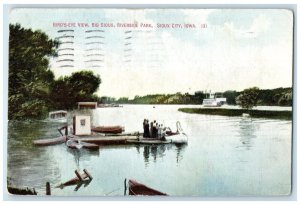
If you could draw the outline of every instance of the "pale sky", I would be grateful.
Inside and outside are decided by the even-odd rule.
[[[59,49],[69,48],[73,50],[67,51],[63,50],[58,54],[74,54],[74,56],[66,55],[51,60],[50,68],[54,71],[56,77],[67,75],[83,69],[93,71],[101,76],[102,81],[97,95],[117,97],[164,93],[188,92],[192,94],[196,91],[210,90],[214,92],[222,92],[228,90],[235,90],[240,91],[246,88],[256,86],[262,89],[270,89],[280,87],[292,87],[293,23],[293,14],[289,10],[255,9],[216,9],[116,9],[15,9],[10,12],[10,23],[20,23],[24,28],[40,29],[52,38],[74,35],[75,38],[69,37],[60,38],[63,43]],[[53,23],[76,23],[76,28],[53,27]],[[127,28],[117,27],[117,23],[137,23],[139,28]],[[112,23],[115,27],[98,28],[92,27],[92,23]],[[194,24],[196,28],[173,28],[171,24],[179,24],[184,27],[184,24]],[[157,28],[157,24],[169,24],[171,28]],[[141,23],[151,24],[152,28],[140,28]],[[87,23],[90,27],[79,27],[77,23]],[[57,32],[63,29],[73,29],[75,32]],[[85,32],[96,29],[102,30],[105,32]],[[204,23],[208,28],[200,28]],[[63,67],[70,64],[75,67]],[[60,60],[72,60],[68,62]]]

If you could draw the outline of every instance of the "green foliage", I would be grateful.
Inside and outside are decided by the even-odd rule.
[[[213,108],[179,108],[178,110],[182,112],[194,114],[214,115],[229,116],[242,116],[242,114],[247,112],[249,110],[241,109],[231,109]],[[286,120],[292,120],[292,111],[281,111],[261,110],[253,110],[252,109],[251,114],[252,117],[261,118],[279,119]]]
[[[226,98],[227,102],[227,104],[232,105],[236,105],[236,98],[239,94],[239,92],[235,91],[226,91],[223,93],[223,97]]]
[[[92,94],[96,92],[101,82],[100,75],[95,76],[92,71],[81,71],[70,74],[72,76],[62,77],[55,81],[51,87],[51,92],[50,97],[53,108],[58,109],[71,109],[77,107],[77,102],[94,101],[98,101],[98,97]]]
[[[49,57],[54,57],[57,55],[56,50],[59,42],[49,39],[46,34],[40,31],[33,31],[29,29],[22,28],[19,24],[14,25],[10,24],[9,49],[9,85],[8,108],[8,119],[39,118],[44,118],[50,109],[70,109],[76,107],[78,101],[97,101],[98,97],[94,94],[97,90],[101,82],[100,76],[95,76],[92,71],[82,71],[74,73],[70,76],[60,78],[55,81],[53,72],[49,68]]]
[[[48,69],[49,60],[48,58],[56,55],[56,49],[59,43],[50,39],[49,39],[47,35],[39,30],[35,31],[23,28],[18,24],[14,25],[10,24],[9,29],[9,85],[9,114],[9,119],[23,118],[28,116],[33,117],[40,117],[46,112],[47,96],[49,93],[49,86],[54,82],[54,74]]]
[[[236,103],[243,108],[247,109],[248,110],[252,109],[255,106],[257,106],[259,93],[259,88],[257,87],[253,87],[251,88],[245,89],[236,99]]]

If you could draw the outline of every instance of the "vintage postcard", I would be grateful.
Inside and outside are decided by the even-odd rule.
[[[192,197],[286,196],[292,193],[292,163],[293,45],[293,11],[286,9],[121,9],[96,8],[13,8],[9,13],[8,121],[7,152],[7,193],[14,195],[89,196],[156,196],[167,197],[171,196]]]

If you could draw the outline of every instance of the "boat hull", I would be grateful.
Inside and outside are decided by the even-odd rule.
[[[91,129],[93,132],[104,133],[111,133],[115,134],[122,133],[124,130],[124,128],[120,126],[98,126],[100,127],[95,127]]]
[[[128,185],[129,183],[129,195],[133,195],[137,196],[137,195],[154,196],[160,195],[163,196],[167,196],[167,194],[154,189],[149,187],[134,180],[129,180]]]
[[[99,145],[93,143],[81,142],[80,140],[80,144],[77,139],[77,141],[75,140],[68,140],[67,143],[66,143],[69,148],[76,149],[84,148],[89,149],[99,149]]]
[[[33,143],[34,145],[41,146],[47,146],[52,145],[61,144],[65,142],[66,142],[67,138],[66,136],[60,136],[56,138],[46,139],[34,140]]]
[[[172,142],[170,143],[179,144],[187,144],[188,142],[188,138],[186,134],[182,133],[177,133],[179,134],[169,135],[171,136],[166,136],[166,139],[170,141]]]

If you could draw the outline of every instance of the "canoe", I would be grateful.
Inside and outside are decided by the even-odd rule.
[[[44,146],[53,145],[60,144],[66,142],[67,138],[66,136],[60,136],[56,138],[51,138],[45,139],[35,140],[33,141],[34,145],[40,146]]]
[[[91,143],[83,142],[79,140],[68,140],[66,143],[66,144],[69,148],[78,149],[84,148],[91,149],[98,149],[99,147],[99,145]]]
[[[113,134],[122,133],[124,131],[124,127],[118,126],[97,126],[99,127],[94,127],[90,130],[94,132],[105,133],[115,133]]]
[[[167,194],[146,186],[146,185],[136,182],[138,181],[132,180],[131,179],[128,181],[129,189],[129,195],[144,195],[149,196],[162,195],[167,196]]]

